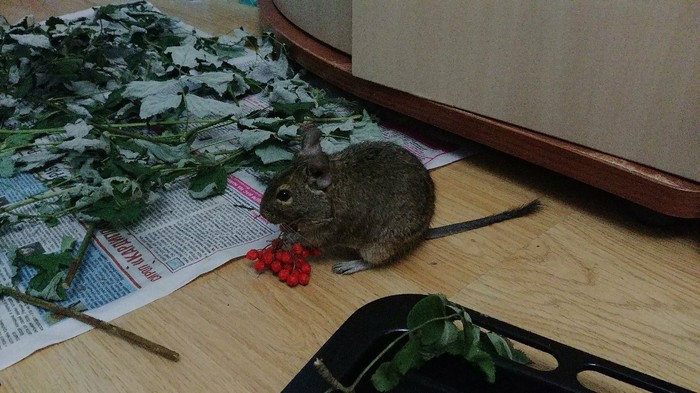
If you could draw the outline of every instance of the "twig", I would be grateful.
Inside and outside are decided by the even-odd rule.
[[[349,393],[353,391],[353,387],[347,387],[343,385],[333,375],[320,358],[316,358],[313,364],[319,374],[333,389],[338,390],[345,393]]]
[[[173,361],[178,361],[180,356],[178,353],[131,332],[109,323],[72,309],[59,306],[50,302],[28,295],[7,286],[0,285],[0,295],[7,295],[24,302],[47,310],[57,314],[72,318],[84,323],[105,331],[109,334],[116,336],[160,356]]]
[[[80,247],[70,267],[62,285],[64,289],[69,289],[74,278],[81,264],[88,247],[94,234],[96,226],[96,223],[93,222],[88,225],[87,231],[84,237]]]

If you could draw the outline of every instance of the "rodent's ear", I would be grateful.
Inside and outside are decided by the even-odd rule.
[[[316,127],[311,127],[306,130],[302,143],[301,155],[307,156],[324,155],[321,149],[320,143],[321,131]]]
[[[307,162],[306,172],[310,179],[310,183],[317,189],[324,190],[332,184],[332,177],[330,171],[329,157],[325,154],[321,154],[310,157]]]

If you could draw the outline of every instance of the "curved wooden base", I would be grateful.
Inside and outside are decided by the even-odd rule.
[[[536,132],[435,102],[352,76],[352,64],[350,56],[326,45],[298,28],[281,14],[271,0],[260,0],[259,5],[263,19],[272,29],[279,39],[290,45],[290,56],[302,66],[332,84],[358,97],[432,125],[586,183],[663,214],[683,218],[700,218],[700,184],[658,170]]]

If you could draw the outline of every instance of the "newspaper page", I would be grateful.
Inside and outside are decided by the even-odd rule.
[[[152,203],[139,221],[132,225],[120,228],[107,227],[98,229],[92,239],[83,262],[67,294],[67,299],[58,304],[76,309],[103,320],[111,320],[167,295],[199,276],[243,255],[252,248],[262,248],[279,235],[278,227],[269,223],[257,213],[265,186],[251,169],[244,169],[230,174],[225,194],[197,201],[189,195],[186,181],[175,182]],[[6,296],[0,298],[0,371],[42,348],[71,338],[91,329],[88,325],[61,317]],[[8,257],[11,246],[25,253],[51,253],[59,251],[63,237],[82,239],[86,233],[86,226],[72,216],[63,216],[57,225],[49,227],[42,222],[25,222],[0,231],[0,284],[11,285],[12,270]],[[473,152],[471,148],[409,135],[383,126],[383,138],[399,144],[416,154],[429,169],[459,160]],[[10,178],[0,178],[0,206],[17,202],[47,190],[43,180],[62,175],[58,166],[40,173],[22,173]],[[234,125],[210,131],[208,142],[216,141],[218,146],[229,144],[235,149],[238,130]],[[259,94],[242,99],[240,105],[250,111],[268,107],[269,103]],[[31,268],[25,267],[19,271],[19,290],[25,290],[33,272]],[[255,61],[253,56],[240,61]],[[32,213],[30,204],[25,212]]]

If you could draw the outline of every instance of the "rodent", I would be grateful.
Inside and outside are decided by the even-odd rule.
[[[276,174],[269,182],[261,203],[261,215],[273,224],[280,224],[284,229],[295,231],[307,245],[320,248],[339,246],[357,251],[361,259],[337,263],[332,267],[335,273],[350,274],[394,261],[412,250],[422,241],[458,233],[529,214],[539,209],[540,203],[536,200],[519,208],[479,219],[430,229],[430,224],[435,208],[434,184],[428,171],[417,157],[403,148],[391,142],[363,142],[351,145],[342,151],[330,155],[323,152],[320,145],[321,132],[316,128],[308,128],[304,134],[301,151],[287,168]]]

